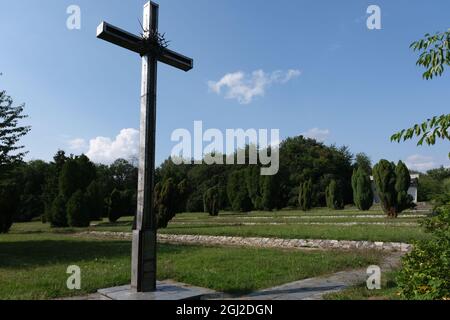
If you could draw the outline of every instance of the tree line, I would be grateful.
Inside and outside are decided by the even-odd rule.
[[[397,217],[398,213],[412,206],[412,199],[406,194],[410,184],[410,173],[402,162],[396,165],[384,159],[372,169],[370,159],[364,154],[353,155],[347,147],[328,146],[314,140],[300,136],[286,139],[280,146],[280,170],[276,176],[261,176],[259,165],[227,165],[187,164],[177,165],[169,158],[158,167],[155,174],[154,208],[159,228],[165,228],[175,215],[182,212],[206,212],[214,216],[223,211],[248,212],[258,210],[272,211],[287,208],[300,208],[306,211],[316,207],[327,206],[334,210],[339,210],[350,204],[354,204],[361,210],[369,210],[373,204],[373,191],[370,176],[373,175],[383,209],[391,217]],[[18,162],[9,173],[8,191],[1,198],[2,211],[9,211],[10,221],[23,222],[39,218],[45,223],[49,223],[54,227],[86,227],[93,221],[109,218],[112,223],[124,216],[134,216],[136,211],[138,170],[135,163],[122,159],[116,160],[112,165],[93,164],[86,155],[66,155],[64,151],[58,151],[51,162],[38,161]]]
[[[280,169],[276,176],[260,176],[261,168],[257,165],[225,165],[189,164],[175,165],[170,157],[156,169],[153,202],[159,228],[165,228],[177,213],[203,211],[216,216],[222,210],[231,210],[237,212],[247,212],[255,210],[265,210],[269,211],[286,208],[300,208],[305,211],[315,207],[328,207],[335,210],[343,209],[346,205],[354,203],[360,210],[369,210],[373,203],[372,174],[384,212],[389,216],[395,217],[404,210],[412,206],[411,199],[407,193],[410,183],[410,172],[401,161],[396,165],[384,159],[373,168],[370,159],[364,154],[353,155],[347,147],[330,146],[301,136],[284,140],[279,147]],[[108,217],[111,222],[116,222],[121,216],[134,216],[136,211],[138,170],[134,162],[120,159],[108,166],[94,163],[86,156],[66,155],[64,151],[58,151],[50,162],[38,161],[22,162],[25,152],[17,142],[30,131],[30,127],[18,125],[23,118],[23,105],[15,107],[12,100],[5,92],[0,92],[0,232],[7,232],[14,221],[23,222],[39,218],[55,227],[88,227],[90,222]],[[421,197],[435,197],[435,175],[430,174]]]

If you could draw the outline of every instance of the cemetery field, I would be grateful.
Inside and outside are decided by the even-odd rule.
[[[130,263],[131,241],[106,237],[100,239],[86,233],[86,231],[131,232],[133,218],[124,216],[116,223],[111,223],[106,220],[93,222],[89,228],[77,229],[71,228],[53,229],[39,221],[14,224],[9,234],[0,235],[0,299],[50,299],[92,293],[101,288],[126,284],[130,282]],[[210,246],[175,245],[161,244],[159,248],[159,280],[169,279],[232,294],[245,293],[308,278],[380,263],[384,256],[380,251],[353,250],[311,251]],[[162,233],[169,234],[256,237],[269,237],[289,239],[312,239],[410,242],[430,237],[421,230],[419,223],[429,211],[406,212],[397,219],[387,219],[378,208],[364,213],[351,208],[341,211],[333,211],[326,209],[316,209],[309,212],[290,210],[275,212],[254,212],[246,214],[222,213],[216,218],[204,213],[187,213],[178,215]],[[72,291],[66,289],[67,269],[71,265],[79,265],[82,270],[82,291]],[[363,287],[355,287],[330,297],[334,299],[365,298],[370,297]]]
[[[94,293],[97,289],[130,283],[130,262],[131,242],[108,239],[99,240],[70,233],[60,233],[40,231],[30,231],[20,232],[16,229],[12,234],[0,235],[0,299],[49,299]],[[158,252],[158,280],[169,279],[233,294],[245,293],[298,280],[379,263],[383,258],[383,253],[374,251],[297,251],[265,249],[216,247],[173,245],[160,245]],[[71,265],[78,265],[82,271],[81,291],[71,291],[66,288],[67,268]]]
[[[321,208],[307,212],[292,210],[273,212],[253,212],[248,214],[222,213],[217,217],[212,217],[204,213],[187,213],[178,215],[173,219],[168,228],[159,232],[164,234],[257,237],[292,239],[356,240],[365,241],[400,242],[412,243],[417,240],[428,238],[430,236],[423,232],[419,224],[422,218],[431,212],[425,210],[416,212],[410,211],[405,212],[397,219],[387,219],[381,210],[376,208],[367,212],[363,212],[350,208],[339,212]],[[49,225],[38,222],[15,224],[11,230],[12,233],[43,232],[66,233],[89,231],[130,232],[132,227],[132,217],[124,217],[116,223],[110,223],[106,220],[93,222],[90,228],[80,229],[65,228],[61,229],[50,229]]]

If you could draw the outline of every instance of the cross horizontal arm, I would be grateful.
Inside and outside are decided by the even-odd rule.
[[[158,58],[158,60],[173,67],[180,69],[187,72],[193,68],[193,59],[189,58],[185,56],[175,52],[169,49],[164,49],[162,53]]]
[[[127,49],[142,55],[148,54],[142,46],[142,38],[103,21],[97,28],[97,38],[101,39]],[[186,71],[193,69],[193,59],[187,57],[166,48],[163,48],[157,58],[157,59],[162,62],[171,66]]]
[[[103,21],[97,28],[97,38],[101,39],[132,51],[141,54],[141,49],[140,44],[142,40],[140,37],[121,29]]]

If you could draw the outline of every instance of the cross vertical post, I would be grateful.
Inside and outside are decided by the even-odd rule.
[[[193,68],[193,59],[187,57],[167,48],[164,43],[154,43],[159,41],[158,23],[159,6],[151,1],[144,5],[143,26],[143,38],[121,29],[103,21],[97,28],[97,38],[101,39],[141,55],[142,59],[141,104],[139,168],[137,210],[136,214],[135,225],[133,229],[131,291],[138,293],[153,292],[157,291],[156,274],[157,265],[156,261],[157,249],[157,221],[154,209],[154,187],[156,124],[157,65],[158,61],[187,72]]]
[[[153,209],[153,204],[155,157],[156,115],[156,107],[157,101],[156,97],[157,87],[157,57],[145,53],[142,57],[141,102],[140,145],[140,153],[138,187],[138,198],[136,218],[136,227],[133,231],[132,256],[132,290],[138,292],[149,292],[156,291],[156,261],[157,239],[157,229],[156,214]],[[157,4],[150,2],[144,6],[143,26],[144,30],[144,37],[148,37],[153,33],[157,32],[158,26],[158,12],[159,8]]]

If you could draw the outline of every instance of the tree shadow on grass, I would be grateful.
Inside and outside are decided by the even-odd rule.
[[[130,242],[122,241],[87,241],[65,240],[39,240],[35,241],[5,242],[0,242],[0,268],[12,268],[16,269],[50,265],[63,263],[66,264],[76,264],[76,262],[93,260],[98,259],[106,259],[130,256],[131,246]]]
[[[104,260],[119,258],[131,258],[131,241],[88,241],[66,240],[33,240],[31,241],[5,242],[0,242],[0,268],[6,268],[17,269],[44,266],[55,264],[75,264],[83,261]],[[196,247],[167,245],[158,245],[158,254],[175,254],[187,250],[195,250]]]

